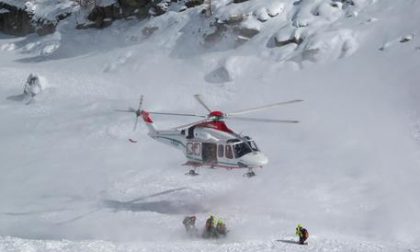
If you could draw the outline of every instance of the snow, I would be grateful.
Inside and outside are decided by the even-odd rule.
[[[231,4],[227,1],[213,1],[215,16],[207,18],[200,15],[200,8],[192,8],[180,13],[172,11],[149,20],[121,20],[102,30],[74,30],[74,17],[59,23],[56,33],[42,37],[32,34],[20,39],[0,34],[0,139],[0,186],[0,251],[327,251],[420,251],[420,200],[419,99],[420,95],[418,67],[420,63],[419,17],[420,1],[356,1],[354,6],[343,3],[341,8],[329,6],[330,1],[285,1],[251,0],[240,4]],[[227,112],[283,100],[301,99],[305,102],[263,112],[258,117],[301,120],[299,125],[246,124],[238,122],[227,122],[230,127],[253,137],[271,161],[265,168],[256,170],[257,176],[251,179],[242,177],[244,171],[199,169],[200,176],[187,177],[183,154],[147,137],[147,128],[141,123],[136,133],[132,131],[135,116],[114,111],[137,105],[140,94],[145,94],[144,108],[153,111],[205,113],[192,96],[200,92],[210,106]],[[230,230],[228,238],[220,240],[192,239],[185,234],[181,219],[192,214],[197,216],[199,229],[210,214],[222,217]],[[211,30],[216,18],[227,21],[233,14],[247,17],[238,24],[258,29],[259,33],[239,46],[235,42],[237,37],[233,28],[226,31],[216,44],[204,44],[202,36]],[[15,98],[23,93],[23,86],[30,72],[44,77],[48,83],[29,105]],[[294,227],[300,223],[309,229],[309,246],[302,247],[286,242],[294,238]],[[159,128],[168,128],[191,122],[187,119],[155,116],[154,120]],[[270,46],[276,35],[280,39],[300,36],[304,39],[300,45]],[[261,23],[252,14],[263,9],[270,17]],[[159,27],[150,35],[143,35],[144,27]],[[278,6],[279,15],[269,15]],[[136,144],[130,143],[127,138],[138,140]]]
[[[0,10],[0,14],[3,14],[11,12],[10,11],[6,9],[1,8]]]

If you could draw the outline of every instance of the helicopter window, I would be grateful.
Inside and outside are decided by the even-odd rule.
[[[193,147],[193,154],[199,156],[201,152],[201,147],[200,143],[194,143],[192,149]]]
[[[259,151],[258,147],[254,141],[248,141],[249,145],[252,149],[254,151]]]
[[[187,155],[188,154],[190,155],[193,154],[193,144],[191,143],[187,143],[186,148]]]
[[[224,147],[221,143],[219,146],[218,144],[218,157],[223,158],[224,154]]]
[[[189,139],[193,139],[194,137],[194,130],[195,126],[191,126],[193,127],[188,128],[188,134],[186,138]]]
[[[251,147],[247,144],[243,142],[238,144],[233,145],[236,158],[242,157],[242,156],[251,152],[253,152],[252,151]]]
[[[230,145],[226,145],[225,148],[225,152],[226,158],[232,159],[233,157],[232,149]]]
[[[226,143],[236,143],[241,141],[238,139],[230,139],[226,141],[228,142]]]

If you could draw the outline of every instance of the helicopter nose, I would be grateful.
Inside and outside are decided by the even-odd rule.
[[[242,157],[241,158],[239,162],[240,163],[247,167],[258,167],[266,165],[268,163],[268,159],[263,153],[259,152],[253,152],[248,154],[247,154]]]

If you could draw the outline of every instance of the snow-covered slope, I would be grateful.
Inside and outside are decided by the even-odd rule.
[[[0,251],[333,251],[418,251],[420,247],[420,193],[419,106],[420,27],[420,2],[416,0],[352,1],[298,1],[252,0],[239,4],[213,0],[214,15],[204,17],[199,7],[180,12],[169,12],[161,16],[142,21],[130,20],[119,21],[104,30],[73,30],[76,16],[62,21],[54,34],[43,37],[31,35],[21,39],[0,35],[0,161]],[[201,170],[198,177],[186,177],[183,154],[149,139],[144,124],[133,134],[134,116],[114,112],[137,104],[140,93],[145,95],[146,109],[185,112],[203,112],[192,96],[200,92],[211,106],[228,111],[294,98],[305,99],[304,103],[267,111],[258,116],[301,120],[298,126],[231,123],[230,127],[253,136],[271,162],[252,179],[242,178],[242,171]],[[209,213],[223,217],[231,231],[225,240],[190,239],[184,232],[181,222],[184,215],[195,214],[201,227]],[[26,77],[32,72],[41,75],[43,91],[27,105],[21,95]],[[291,240],[297,223],[307,226],[311,235],[308,247],[299,247],[294,244],[273,241],[277,239]],[[162,129],[187,122],[178,118],[155,117],[155,121]],[[244,39],[244,27],[258,32]],[[127,142],[128,137],[138,139],[138,144]],[[287,46],[278,44],[294,38]],[[234,22],[239,15],[242,21]]]

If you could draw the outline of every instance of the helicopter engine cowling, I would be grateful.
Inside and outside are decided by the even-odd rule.
[[[204,131],[201,129],[195,129],[194,134],[195,137],[203,140],[213,140],[217,141],[217,138],[216,138],[209,133]]]

